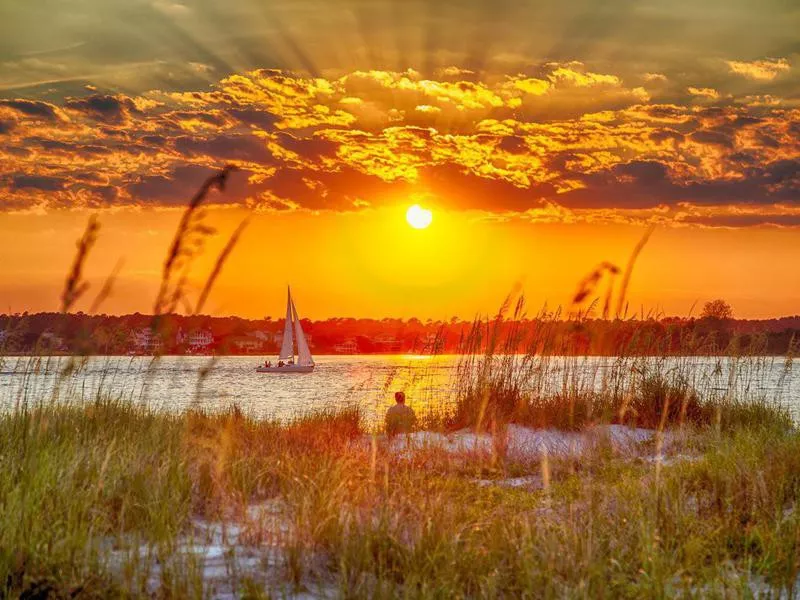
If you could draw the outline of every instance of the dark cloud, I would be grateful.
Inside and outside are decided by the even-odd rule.
[[[184,156],[191,157],[203,156],[220,160],[236,160],[266,164],[274,162],[272,154],[268,149],[264,141],[251,136],[235,134],[219,135],[206,138],[187,136],[182,136],[174,140],[174,148]]]
[[[747,168],[745,177],[712,179],[699,181],[679,182],[668,176],[669,166],[652,161],[645,163],[637,161],[584,177],[586,188],[574,190],[558,196],[558,202],[570,208],[651,208],[664,205],[675,207],[682,203],[723,206],[741,204],[767,204],[800,201],[800,159],[782,160]]]
[[[271,130],[275,124],[280,119],[275,115],[268,111],[255,108],[241,109],[231,108],[226,110],[231,116],[240,122],[249,125],[265,130]]]
[[[11,100],[0,100],[0,107],[5,106],[12,109],[22,114],[35,119],[39,119],[51,121],[58,121],[59,117],[55,106],[45,102],[22,99],[15,99]]]
[[[32,151],[27,148],[22,147],[18,146],[9,145],[8,147],[2,149],[6,154],[17,158],[23,160],[27,159],[33,155]]]
[[[164,135],[147,134],[140,137],[139,140],[143,143],[151,146],[162,147],[167,143],[168,138]]]
[[[43,191],[53,191],[62,190],[65,186],[65,182],[62,178],[49,176],[39,175],[16,174],[10,176],[11,189],[35,189]]]
[[[406,182],[389,183],[375,176],[366,174],[351,168],[343,168],[337,171],[316,173],[299,169],[285,168],[276,172],[274,176],[265,182],[265,189],[268,193],[265,201],[269,206],[271,197],[275,197],[279,202],[288,203],[312,210],[332,210],[349,211],[358,209],[368,205],[383,205],[388,204],[407,193],[409,186]]]
[[[140,114],[133,101],[129,98],[123,96],[101,95],[94,95],[83,98],[70,99],[65,103],[66,107],[83,113],[92,118],[106,123],[115,124],[120,124],[128,120],[131,113]]]
[[[800,201],[800,158],[792,159],[779,160],[769,164],[764,169],[761,176],[763,182],[772,186],[785,186],[788,193],[792,196],[794,200]]]
[[[226,124],[226,120],[223,115],[216,113],[212,113],[200,111],[176,111],[165,115],[166,118],[178,121],[196,121],[209,126],[220,127]]]
[[[725,227],[734,228],[760,226],[793,227],[800,227],[800,214],[766,214],[754,213],[752,214],[722,214],[689,216],[681,218],[680,222],[684,224],[700,225],[711,227]]]
[[[766,131],[762,130],[757,130],[753,132],[754,138],[758,146],[765,148],[777,149],[781,147],[781,142]]]
[[[146,175],[138,177],[128,185],[128,189],[135,203],[149,204],[180,205],[187,203],[195,192],[206,179],[214,173],[214,169],[199,165],[184,165],[173,169],[164,175]]]
[[[750,167],[758,165],[761,160],[758,154],[752,151],[738,151],[727,156],[728,161],[735,164],[739,167]]]
[[[2,135],[10,132],[17,124],[13,121],[0,119],[0,135]]]
[[[648,134],[649,139],[657,143],[662,143],[669,140],[679,143],[683,142],[685,138],[685,135],[673,129],[663,129],[655,131]]]
[[[26,143],[32,146],[38,147],[49,151],[66,153],[78,156],[87,155],[108,155],[113,153],[114,149],[110,147],[97,144],[83,144],[43,138],[27,138]]]
[[[691,140],[704,144],[714,144],[729,148],[733,148],[733,140],[730,134],[723,131],[704,130],[695,132],[690,135]]]
[[[285,132],[279,132],[277,135],[277,141],[280,146],[290,151],[300,155],[303,159],[314,162],[318,162],[321,157],[325,156],[330,157],[335,156],[337,150],[340,146],[339,143],[317,136],[309,138],[298,137]]]
[[[85,199],[89,205],[100,208],[110,205],[116,204],[120,196],[120,190],[116,186],[106,185],[92,185],[77,184],[70,186],[70,191],[80,191],[85,192]]]
[[[127,188],[135,204],[178,206],[186,204],[194,195],[206,179],[218,171],[218,169],[194,164],[187,164],[176,167],[163,175],[140,176],[130,183]],[[208,199],[208,203],[222,203],[226,204],[241,203],[258,190],[252,187],[248,180],[251,173],[246,170],[238,170],[230,174],[224,193],[213,191]]]
[[[479,176],[466,171],[456,165],[448,164],[424,168],[420,179],[425,189],[432,193],[436,202],[448,207],[458,209],[472,209],[503,212],[508,211],[516,211],[521,212],[541,206],[543,198],[555,195],[555,189],[551,183],[534,184],[529,187],[518,187],[504,180]]]
[[[520,154],[528,151],[529,149],[524,137],[513,135],[511,136],[503,136],[497,144],[497,149],[513,154]]]
[[[631,177],[637,184],[648,185],[656,185],[661,183],[666,180],[669,170],[667,166],[662,163],[655,161],[639,161],[637,160],[615,166],[613,171],[618,178]]]

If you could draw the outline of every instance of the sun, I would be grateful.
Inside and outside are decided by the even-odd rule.
[[[410,226],[416,229],[426,229],[431,223],[433,218],[432,213],[430,210],[423,208],[418,204],[414,204],[407,209],[406,216],[406,220]]]

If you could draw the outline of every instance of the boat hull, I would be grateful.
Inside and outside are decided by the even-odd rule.
[[[256,367],[256,371],[260,373],[311,373],[316,365],[285,365],[280,367],[276,366],[267,367],[263,366]]]

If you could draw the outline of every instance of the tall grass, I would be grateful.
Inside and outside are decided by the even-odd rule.
[[[677,343],[669,329],[660,337],[649,333],[615,341],[616,357],[583,356],[578,348],[586,344],[581,334],[587,314],[578,314],[569,320],[575,335],[565,335],[561,314],[544,312],[526,321],[522,296],[514,304],[508,299],[495,317],[488,321],[477,320],[461,341],[460,360],[454,377],[455,403],[436,414],[436,421],[451,430],[467,427],[478,428],[512,422],[534,426],[573,430],[599,423],[617,423],[648,428],[715,424],[725,427],[761,419],[776,420],[787,427],[791,425],[790,410],[777,394],[791,371],[792,355],[781,360],[759,354],[755,345],[749,344],[747,354],[742,353],[735,336],[727,348],[714,348],[713,333],[707,336],[683,336]],[[777,381],[769,381],[778,368],[784,373]]]
[[[791,590],[800,570],[800,519],[796,510],[800,486],[800,435],[768,423],[732,427],[720,437],[697,437],[695,459],[664,468],[658,478],[649,463],[617,460],[598,450],[579,461],[551,457],[548,468],[549,487],[540,491],[476,485],[474,477],[501,478],[512,465],[502,462],[459,462],[423,453],[409,459],[380,442],[369,444],[357,409],[305,415],[288,424],[254,420],[236,410],[212,416],[195,411],[172,416],[123,402],[105,400],[80,407],[59,404],[33,407],[0,416],[0,574],[5,596],[17,597],[50,589],[54,597],[160,594],[196,598],[209,593],[200,558],[179,549],[196,536],[197,523],[247,521],[248,506],[279,499],[281,528],[250,522],[247,536],[228,544],[233,566],[244,544],[276,566],[262,580],[255,574],[230,578],[235,591],[264,595],[320,586],[339,597],[647,597],[749,594],[750,589]],[[539,474],[536,464],[515,467],[517,474]]]

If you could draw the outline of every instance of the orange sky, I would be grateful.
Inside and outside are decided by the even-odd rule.
[[[533,311],[547,301],[552,306],[568,303],[580,280],[604,259],[623,267],[644,229],[640,226],[609,224],[537,224],[520,220],[490,221],[476,213],[434,210],[434,223],[426,230],[413,230],[405,222],[403,205],[355,213],[280,213],[256,214],[226,266],[207,307],[209,312],[254,317],[282,315],[286,282],[292,284],[300,311],[310,319],[334,316],[464,318],[496,310],[506,293],[522,288]],[[800,235],[792,229],[752,228],[744,229],[658,228],[641,255],[630,286],[631,309],[659,309],[669,315],[688,315],[693,304],[721,296],[729,300],[740,317],[764,317],[797,313],[800,302],[800,275],[787,265],[800,263]],[[0,266],[0,291],[5,311],[57,310],[60,289],[71,261],[74,244],[86,224],[86,213],[61,211],[43,215],[0,215],[4,241]],[[177,211],[121,211],[101,215],[100,240],[87,261],[87,276],[93,288],[76,308],[84,310],[120,258],[125,262],[113,294],[104,304],[102,312],[149,312],[154,299],[161,265],[177,219]],[[216,253],[247,211],[231,208],[212,210],[206,219],[220,230],[192,270],[194,281],[200,283],[210,270]],[[198,283],[188,295],[197,298]]]
[[[97,214],[103,229],[86,269],[96,291],[119,258],[126,260],[114,294],[104,307],[109,312],[151,311],[164,255],[181,209],[206,178],[228,164],[238,167],[223,193],[215,192],[203,203],[219,232],[191,272],[197,283],[210,271],[215,255],[242,218],[252,219],[206,307],[218,314],[280,315],[285,283],[293,283],[301,313],[314,318],[333,316],[467,317],[494,311],[508,292],[522,288],[532,307],[566,305],[582,279],[603,260],[622,266],[647,227],[656,227],[634,273],[628,295],[632,308],[686,316],[694,303],[723,296],[741,317],[768,317],[800,313],[800,276],[796,275],[800,229],[800,11],[784,0],[652,0],[631,2],[466,0],[447,2],[376,0],[229,0],[225,3],[175,0],[82,0],[66,9],[56,0],[4,4],[0,16],[0,310],[54,310],[73,249],[90,214]],[[414,202],[434,209],[433,226],[420,232],[407,227],[402,214]]]

